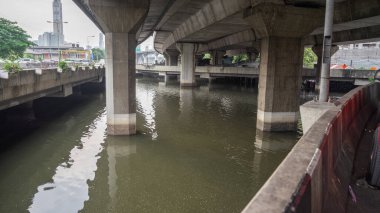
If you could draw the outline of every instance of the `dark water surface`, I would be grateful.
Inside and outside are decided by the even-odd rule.
[[[203,86],[193,90],[180,89],[178,85],[165,85],[140,78],[137,84],[137,109],[138,135],[131,137],[106,136],[105,98],[103,94],[84,95],[80,100],[74,98],[67,107],[61,104],[52,107],[63,108],[60,113],[47,118],[30,121],[26,126],[11,122],[0,125],[4,132],[0,138],[2,149],[0,153],[0,212],[194,212],[240,212],[272,173],[300,137],[300,133],[264,133],[256,132],[257,91],[231,86]]]

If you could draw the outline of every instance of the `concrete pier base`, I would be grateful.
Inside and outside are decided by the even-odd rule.
[[[108,115],[107,118],[107,123],[108,121],[107,128],[107,133],[111,135],[131,135],[136,133],[136,113],[132,113],[134,114],[116,114]]]
[[[259,110],[258,109],[257,118],[257,127],[259,130],[266,131],[293,131],[297,129],[297,125],[299,116],[299,112],[266,112]]]
[[[259,84],[258,112],[257,115],[257,129],[264,131],[295,131],[297,128],[297,124],[299,116],[299,96],[301,77],[300,67],[302,59],[301,39],[293,38],[267,37],[262,40],[261,47],[261,58]],[[293,50],[291,54],[289,54],[289,50]]]

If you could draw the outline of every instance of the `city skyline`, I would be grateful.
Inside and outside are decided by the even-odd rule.
[[[8,8],[0,11],[0,16],[11,21],[16,21],[20,27],[21,27],[31,36],[31,40],[38,40],[38,36],[46,32],[53,32],[53,24],[46,22],[54,20],[52,9],[53,0],[42,0],[36,1],[19,0],[7,2],[0,1],[0,8]],[[77,7],[73,1],[69,0],[62,0],[63,14],[63,21],[68,22],[64,27],[65,37],[66,42],[75,43],[79,43],[80,45],[85,47],[87,44],[87,36],[96,36],[88,41],[92,47],[98,47],[99,35],[100,31],[84,13]]]

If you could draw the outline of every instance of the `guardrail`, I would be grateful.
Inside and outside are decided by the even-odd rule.
[[[362,133],[367,122],[376,111],[380,100],[380,83],[374,83],[369,85],[360,87],[353,90],[335,102],[335,106],[326,112],[305,134],[298,142],[281,164],[243,211],[244,212],[313,212],[317,213],[324,212],[345,212],[347,198],[349,190],[349,186],[356,149]]]

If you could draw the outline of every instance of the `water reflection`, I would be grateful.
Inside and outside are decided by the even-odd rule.
[[[186,118],[190,117],[193,110],[193,104],[194,94],[194,90],[190,88],[181,88],[180,91],[180,105],[179,103],[181,115],[182,119],[186,119]]]
[[[294,133],[280,132],[264,132],[260,130],[256,129],[256,134],[255,147],[257,152],[273,152],[271,153],[285,152],[289,150],[293,147],[294,143],[294,140],[298,140]]]
[[[155,112],[155,108],[154,99],[156,96],[156,92],[147,86],[142,85],[137,87],[136,94],[138,109],[140,109],[140,113],[144,115],[145,119],[144,118],[145,125],[144,125],[148,130],[150,135],[152,135],[152,140],[156,140],[158,136],[157,130],[156,129]]]
[[[71,150],[69,160],[64,162],[56,168],[55,174],[52,178],[52,181],[39,186],[38,191],[34,196],[32,205],[28,209],[31,213],[38,212],[76,212],[83,208],[85,201],[89,199],[88,194],[88,186],[87,182],[94,180],[97,167],[96,163],[99,157],[97,156],[103,149],[102,143],[104,142],[106,126],[106,117],[104,113],[93,122],[90,126],[87,132],[83,132],[80,144],[75,147]],[[67,125],[70,126],[70,120],[68,120]]]
[[[108,178],[109,196],[111,201],[108,204],[107,210],[112,210],[116,205],[117,207],[117,189],[118,191],[117,179],[118,177],[116,168],[117,160],[121,158],[127,157],[132,154],[135,154],[137,149],[136,148],[136,144],[131,144],[127,143],[124,141],[112,140],[108,140],[107,143],[108,168]]]
[[[24,140],[29,146],[23,146],[19,149],[11,149],[6,157],[0,156],[0,170],[7,175],[0,176],[0,189],[4,195],[0,194],[0,212],[8,212],[14,206],[19,206],[18,213],[28,209],[32,212],[190,212],[240,212],[275,169],[297,140],[298,135],[293,133],[261,133],[256,131],[257,92],[236,87],[201,87],[190,89],[179,88],[179,84],[169,85],[160,85],[156,82],[140,79],[137,84],[137,127],[139,134],[132,137],[119,137],[105,136],[106,125],[104,113],[95,119],[96,112],[103,111],[104,101],[85,106],[75,114],[64,115],[64,119],[56,120],[56,128],[45,127],[34,131],[35,136],[25,136]],[[56,157],[48,163],[44,162],[51,155]],[[23,174],[32,171],[35,172],[30,176]],[[41,145],[41,141],[51,146]],[[28,159],[27,163],[18,159]],[[33,155],[38,152],[38,159]]]

